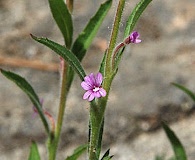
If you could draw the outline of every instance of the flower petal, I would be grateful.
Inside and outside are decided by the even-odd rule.
[[[129,39],[130,43],[140,43],[141,41],[142,40],[138,39],[140,36],[140,34],[136,31],[134,31],[130,34]]]
[[[84,81],[90,85],[93,86],[93,82],[90,77],[91,76],[86,76],[85,78],[84,76]]]
[[[83,99],[88,99],[89,97],[93,92],[90,90],[84,93],[86,94],[83,95]]]
[[[140,43],[141,43],[142,40],[138,39],[136,39],[134,43],[137,43],[135,44]]]
[[[96,83],[97,87],[101,86],[103,79],[102,75],[99,71],[96,76]]]
[[[95,97],[93,93],[89,96],[88,101],[92,101]]]
[[[100,98],[101,96],[100,92],[98,91],[93,93],[96,98]]]
[[[92,86],[94,86],[96,82],[95,80],[95,76],[92,72],[89,76],[90,82]]]
[[[82,88],[85,90],[90,90],[92,87],[90,84],[84,81],[81,83]]]
[[[99,92],[103,98],[104,97],[106,96],[106,91],[102,88],[100,88]]]

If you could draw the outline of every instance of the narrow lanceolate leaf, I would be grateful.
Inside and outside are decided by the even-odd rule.
[[[175,83],[170,83],[175,86],[186,93],[187,95],[191,97],[194,102],[195,102],[195,94],[190,90],[182,85]]]
[[[88,49],[92,42],[92,41],[96,34],[104,19],[107,14],[109,9],[110,9],[112,2],[112,0],[109,0],[102,4],[96,13],[90,20],[87,25],[78,37],[74,43],[72,49],[72,51],[77,57],[80,61],[82,60],[85,54],[87,49]]]
[[[105,76],[105,68],[106,62],[105,64],[106,60],[106,52],[105,52],[102,60],[100,65],[99,72],[102,73],[103,77]]]
[[[49,2],[50,8],[53,16],[60,30],[63,35],[67,48],[70,48],[72,43],[73,29],[73,24],[71,14],[70,14],[66,4],[65,5],[64,0],[48,0]]]
[[[174,151],[176,160],[187,160],[187,158],[185,150],[183,146],[178,138],[172,130],[164,123],[162,123],[164,131],[165,131],[168,138],[171,144]]]
[[[104,160],[102,159],[106,157],[109,156],[110,150],[111,149],[108,149],[103,156],[101,160]]]
[[[103,160],[111,160],[113,156],[107,156],[109,157],[104,157]]]
[[[32,35],[31,36],[32,38],[38,42],[42,44],[43,44],[48,47],[54,51],[69,63],[69,64],[73,69],[79,76],[81,79],[82,81],[86,75],[83,68],[82,67],[79,61],[75,55],[69,50],[63,46],[57,43],[46,38],[38,38]]]
[[[49,133],[49,126],[45,117],[43,113],[40,101],[37,95],[31,85],[22,77],[21,76],[9,71],[6,71],[2,69],[0,69],[1,72],[4,76],[12,81],[24,91],[30,99],[33,104],[36,108],[40,116],[45,128],[47,133]]]
[[[82,154],[86,151],[88,145],[82,145],[80,146],[74,150],[74,153],[70,156],[69,156],[64,160],[77,160],[80,156]]]
[[[28,160],[41,160],[38,149],[37,145],[33,140],[31,147],[29,156]]]
[[[125,38],[132,32],[135,25],[137,21],[145,9],[152,0],[141,0],[134,9],[130,15],[127,22],[125,30],[124,38]]]
[[[111,160],[113,156],[109,156],[110,152],[110,149],[108,149],[105,153],[101,159],[102,160]]]

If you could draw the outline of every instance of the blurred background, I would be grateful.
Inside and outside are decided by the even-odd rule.
[[[114,154],[114,160],[152,160],[158,155],[163,155],[170,158],[173,154],[169,143],[161,127],[160,123],[162,120],[168,122],[185,146],[189,160],[195,160],[195,122],[194,113],[195,105],[192,100],[181,91],[170,85],[170,82],[180,83],[195,92],[195,0],[173,0],[169,1],[163,0],[154,0],[145,11],[141,17],[135,28],[141,35],[142,43],[126,47],[125,53],[117,75],[113,83],[106,113],[104,138],[103,146],[104,150],[111,148],[111,154]],[[51,15],[47,0],[35,0],[31,1],[21,0],[0,0],[0,67],[6,69],[16,72],[26,78],[32,85],[42,99],[44,99],[43,106],[48,111],[56,118],[59,98],[59,74],[58,70],[59,66],[59,57],[47,48],[32,40],[29,35],[31,33],[40,37],[47,37],[59,43],[63,44],[63,39]],[[33,117],[32,104],[24,93],[14,84],[1,75],[0,76],[0,160],[19,160],[28,158],[30,144],[32,139],[37,141],[42,157],[46,157],[45,142],[46,138],[42,124],[38,116]],[[62,141],[60,145],[58,159],[62,159],[72,152],[75,147],[79,145],[87,142],[88,113],[89,107],[88,102],[81,99],[84,92],[80,86],[80,79],[76,76],[68,100],[65,116],[62,137]],[[113,5],[90,49],[88,50],[87,55],[83,61],[83,65],[87,73],[98,71],[98,67],[104,52],[107,47],[118,1],[113,0]],[[103,0],[75,0],[73,16],[74,26],[74,39],[80,33],[90,18],[98,8]],[[139,1],[137,0],[132,1],[127,0],[120,28],[118,42],[122,41],[123,33],[128,15],[130,14],[133,8]],[[82,159],[86,159],[85,155]]]

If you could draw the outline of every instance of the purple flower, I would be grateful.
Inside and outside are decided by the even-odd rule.
[[[141,42],[141,39],[139,39],[140,35],[137,31],[133,31],[128,38],[125,39],[124,43],[127,44],[132,43],[136,43],[136,44]]]
[[[88,101],[92,101],[95,98],[105,97],[106,95],[106,91],[102,88],[101,83],[102,85],[103,78],[101,73],[97,73],[97,75],[94,75],[92,72],[91,74],[85,77],[83,83],[82,81],[81,85],[84,90],[86,90],[85,94],[83,95],[83,99],[88,99]]]

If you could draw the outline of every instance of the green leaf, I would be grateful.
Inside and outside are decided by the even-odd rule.
[[[155,155],[155,160],[165,160],[165,156],[163,155],[159,156],[161,155],[157,155],[156,157]]]
[[[180,141],[172,130],[164,123],[162,123],[163,128],[171,144],[175,154],[176,160],[187,160],[187,158],[185,150],[183,146]]]
[[[46,38],[38,38],[32,35],[31,36],[32,38],[38,42],[42,44],[43,44],[48,47],[54,51],[69,63],[69,64],[73,69],[79,76],[81,79],[82,81],[86,75],[83,68],[82,67],[79,61],[75,55],[69,50],[63,46],[57,43]]]
[[[87,148],[88,145],[82,145],[80,146],[74,150],[74,153],[70,156],[69,156],[64,160],[77,160],[82,153],[83,155],[83,152],[85,152]]]
[[[36,142],[32,141],[32,143],[29,156],[28,160],[41,160],[38,149]]]
[[[103,77],[105,76],[105,72],[106,58],[106,52],[105,52],[102,60],[100,65],[99,72],[102,73]]]
[[[88,49],[92,42],[92,41],[101,25],[111,6],[112,2],[112,0],[109,0],[102,4],[96,13],[90,20],[85,28],[78,37],[74,43],[72,49],[72,51],[77,57],[80,61],[82,60],[85,54],[87,49]]]
[[[134,9],[130,15],[127,22],[125,30],[124,37],[125,39],[133,30],[133,29],[139,18],[145,9],[152,0],[141,0]]]
[[[189,96],[191,97],[194,102],[195,102],[195,94],[190,90],[184,86],[181,85],[176,83],[170,83],[173,85],[183,91]]]
[[[71,14],[70,14],[66,4],[65,5],[64,0],[48,0],[49,2],[50,8],[53,16],[60,30],[63,35],[67,48],[70,48],[72,43],[73,29],[73,24]]]
[[[102,160],[108,160],[112,159],[113,156],[109,156],[110,152],[110,149],[108,149],[105,153],[101,159]]]
[[[0,69],[1,72],[4,76],[12,81],[24,91],[30,99],[33,104],[36,108],[40,116],[45,128],[47,133],[49,133],[49,126],[43,112],[41,104],[39,99],[37,95],[31,85],[22,77],[12,72],[3,70],[4,69]]]

